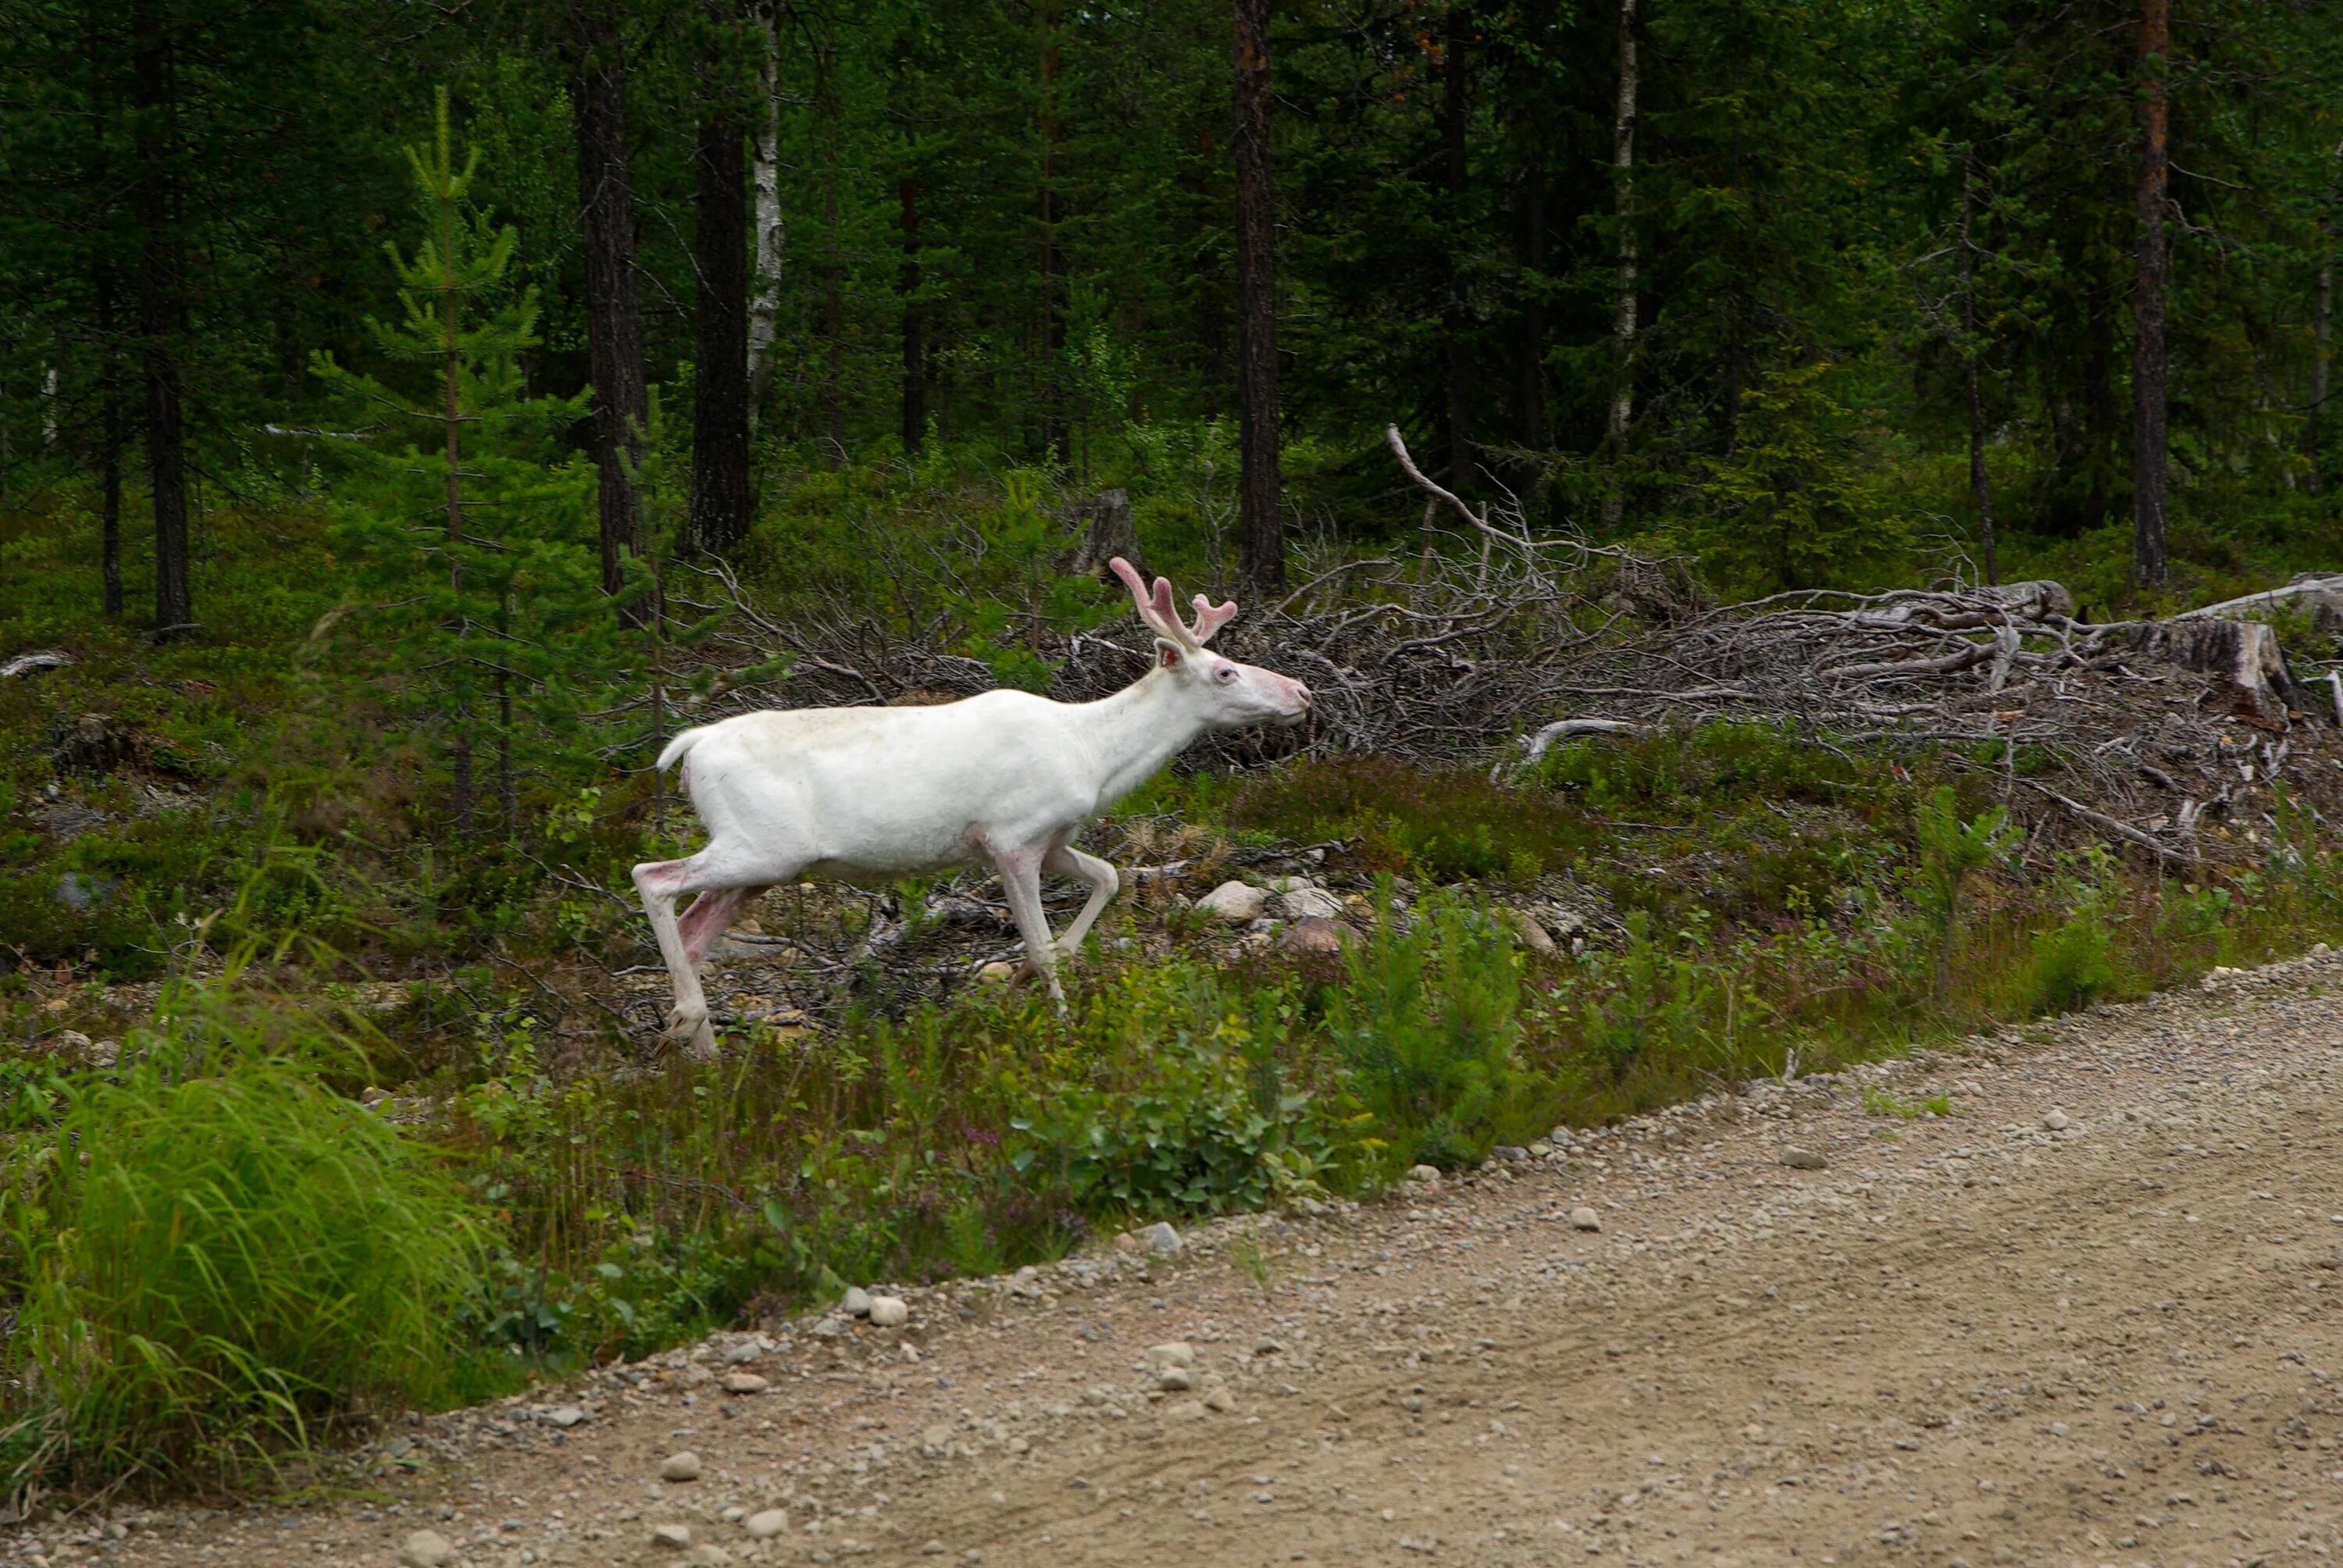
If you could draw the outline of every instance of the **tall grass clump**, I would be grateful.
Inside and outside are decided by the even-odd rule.
[[[82,1488],[121,1480],[231,1484],[268,1471],[379,1411],[430,1401],[448,1386],[461,1352],[450,1332],[475,1278],[480,1231],[475,1209],[437,1161],[392,1125],[328,1086],[348,1048],[327,1030],[268,1032],[214,997],[183,990],[162,1012],[192,1022],[128,1040],[122,1072],[65,1084],[53,1124],[20,1142],[5,1215],[21,1306],[7,1349],[9,1422],[0,1458],[12,1488],[40,1480]]]

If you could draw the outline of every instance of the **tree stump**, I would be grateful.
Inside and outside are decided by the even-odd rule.
[[[1147,577],[1136,541],[1134,511],[1126,490],[1112,487],[1075,503],[1068,520],[1082,528],[1082,538],[1065,569],[1071,575],[1090,575],[1104,580],[1110,576],[1108,563],[1119,555]]]

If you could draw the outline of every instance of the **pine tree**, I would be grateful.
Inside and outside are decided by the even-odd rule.
[[[395,703],[437,739],[449,817],[461,836],[478,825],[481,771],[491,769],[497,811],[508,828],[518,816],[518,778],[557,756],[581,708],[580,696],[609,668],[617,629],[602,598],[592,511],[593,475],[583,457],[562,453],[560,434],[584,417],[584,399],[528,396],[520,358],[535,344],[536,295],[508,283],[518,236],[468,201],[479,156],[456,164],[445,90],[438,95],[434,140],[407,151],[420,241],[410,254],[385,246],[398,283],[399,319],[367,322],[377,353],[404,372],[381,379],[318,355],[316,372],[372,417],[358,446],[340,534],[376,606],[370,620],[394,673]]]

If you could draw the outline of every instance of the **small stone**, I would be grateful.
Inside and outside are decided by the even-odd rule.
[[[1526,910],[1515,909],[1506,910],[1508,921],[1525,948],[1534,952],[1544,954],[1554,952],[1556,946],[1553,938],[1540,922]]]
[[[1158,1374],[1160,1387],[1168,1392],[1189,1392],[1193,1386],[1193,1381],[1191,1372],[1185,1367],[1174,1365],[1163,1368]]]
[[[1828,1162],[1823,1155],[1816,1151],[1795,1146],[1785,1146],[1779,1151],[1779,1163],[1787,1168],[1800,1170],[1819,1170],[1826,1168]]]
[[[738,1395],[761,1394],[769,1388],[769,1380],[759,1374],[743,1371],[735,1371],[724,1374],[720,1384],[726,1392]]]
[[[1018,973],[1018,965],[1006,960],[992,960],[982,965],[976,973],[979,983],[992,984],[1005,984],[1014,980]]]
[[[1546,1141],[1556,1150],[1566,1151],[1571,1147],[1573,1140],[1572,1130],[1565,1125],[1557,1125],[1550,1131]]]
[[[683,1561],[696,1568],[720,1568],[732,1561],[729,1553],[712,1543],[702,1543],[690,1548]]]
[[[1233,1398],[1225,1389],[1215,1388],[1206,1392],[1202,1402],[1208,1411],[1222,1413],[1232,1413],[1235,1407]]]
[[[769,1539],[780,1534],[787,1530],[790,1519],[785,1509],[768,1509],[749,1516],[745,1523],[746,1533],[753,1539]]]
[[[873,1325],[880,1327],[900,1327],[909,1319],[909,1306],[900,1298],[888,1295],[880,1295],[872,1297],[868,1315]]]
[[[946,1554],[948,1550],[940,1540],[930,1539],[920,1549],[923,1555],[940,1556]]]
[[[1256,1341],[1253,1350],[1255,1355],[1269,1355],[1282,1353],[1283,1348],[1281,1342],[1273,1338],[1264,1336]]]
[[[1141,1250],[1142,1244],[1139,1237],[1131,1231],[1126,1231],[1117,1233],[1111,1244],[1116,1251],[1125,1252],[1133,1252]]]
[[[1150,1363],[1159,1369],[1173,1367],[1185,1368],[1194,1365],[1195,1353],[1192,1345],[1184,1342],[1171,1342],[1152,1346],[1147,1353]]]
[[[686,1550],[692,1544],[692,1533],[689,1525],[678,1523],[656,1525],[651,1533],[650,1543],[655,1546],[675,1550]]]
[[[575,1405],[564,1405],[538,1411],[537,1419],[543,1422],[564,1429],[575,1426],[587,1420],[587,1412]]]
[[[1322,917],[1310,917],[1296,921],[1286,928],[1281,944],[1288,952],[1302,955],[1324,955],[1339,953],[1344,947],[1356,944],[1361,939],[1353,929],[1342,921]]]
[[[760,1359],[763,1353],[763,1347],[757,1341],[748,1340],[734,1345],[725,1357],[727,1365],[739,1366],[754,1363]]]
[[[1346,911],[1342,900],[1333,893],[1313,887],[1299,887],[1284,892],[1277,900],[1276,913],[1285,920],[1298,921],[1314,919],[1339,920]]]
[[[1250,886],[1239,880],[1231,880],[1223,883],[1196,901],[1195,910],[1233,924],[1248,923],[1263,916],[1270,895],[1265,890]]]
[[[1175,1254],[1182,1250],[1183,1243],[1179,1232],[1167,1221],[1159,1221],[1146,1229],[1142,1235],[1150,1251],[1160,1255]]]
[[[397,1562],[405,1568],[446,1568],[457,1561],[457,1549],[443,1536],[434,1530],[423,1529],[410,1533],[404,1540],[397,1554]]]
[[[836,1317],[825,1316],[815,1322],[809,1332],[817,1338],[828,1340],[839,1338],[846,1332],[845,1326]]]
[[[688,1450],[679,1452],[667,1457],[660,1464],[659,1476],[662,1481],[679,1483],[694,1481],[699,1478],[701,1472],[701,1462],[697,1453]],[[686,1541],[679,1544],[689,1544],[688,1535]]]
[[[1189,1400],[1169,1403],[1163,1407],[1163,1419],[1168,1422],[1179,1422],[1201,1419],[1206,1414],[1206,1406],[1201,1400]]]
[[[2047,1130],[2055,1132],[2066,1130],[2071,1124],[2070,1120],[2063,1111],[2054,1108],[2042,1116],[2042,1125]]]
[[[721,1511],[719,1516],[723,1523],[740,1523],[746,1516],[746,1510],[737,1504],[729,1506]]]
[[[870,1312],[872,1298],[867,1291],[859,1286],[848,1288],[840,1302],[840,1310],[855,1317],[868,1317]]]
[[[1405,1180],[1411,1183],[1435,1187],[1440,1181],[1440,1171],[1429,1164],[1419,1163],[1411,1167],[1406,1173]]]
[[[1602,1229],[1601,1218],[1592,1207],[1581,1205],[1574,1207],[1569,1212],[1568,1222],[1573,1230],[1584,1231],[1599,1232]]]
[[[940,1452],[949,1446],[952,1433],[952,1428],[947,1423],[936,1423],[924,1428],[921,1433],[921,1442],[924,1448]]]

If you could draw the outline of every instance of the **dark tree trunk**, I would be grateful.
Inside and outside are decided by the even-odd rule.
[[[124,445],[123,410],[113,266],[102,260],[96,271],[95,289],[100,364],[98,387],[101,418],[101,560],[104,613],[108,619],[118,621],[125,612],[121,564],[122,452]]]
[[[1259,591],[1275,591],[1284,584],[1284,543],[1281,498],[1278,380],[1275,353],[1275,236],[1270,138],[1271,75],[1269,48],[1272,0],[1234,0],[1232,67],[1235,116],[1232,143],[1236,200],[1236,249],[1238,300],[1237,368],[1241,459],[1240,495],[1241,568],[1244,578]]]
[[[923,327],[919,296],[922,281],[916,178],[907,173],[897,182],[902,251],[897,287],[902,302],[901,330],[901,440],[907,452],[917,454],[923,446],[926,421]]]
[[[1469,187],[1467,55],[1471,36],[1471,21],[1463,4],[1451,4],[1446,14],[1443,58],[1443,137],[1449,256],[1443,323],[1444,354],[1446,463],[1450,487],[1462,494],[1472,488],[1473,448],[1468,402],[1471,380],[1464,242],[1468,228],[1465,210]]]
[[[2134,578],[2141,587],[2162,587],[2167,580],[2166,327],[2167,256],[2164,229],[2167,181],[2169,0],[2142,0],[2137,57],[2142,76],[2140,157],[2137,192],[2137,240],[2133,384]]]
[[[727,554],[746,538],[753,514],[750,473],[749,347],[749,215],[744,126],[732,113],[713,113],[699,126],[695,145],[697,198],[695,245],[699,287],[696,316],[697,385],[689,531],[693,548],[708,553]]]
[[[1060,131],[1056,98],[1061,57],[1059,9],[1052,4],[1044,12],[1039,120],[1041,155],[1039,197],[1042,371],[1041,398],[1042,413],[1041,445],[1044,458],[1061,460],[1066,453],[1065,409],[1061,376],[1066,331],[1062,280],[1063,258],[1059,242],[1060,222],[1057,157]]]
[[[176,337],[184,323],[184,308],[175,226],[177,198],[170,138],[174,106],[164,0],[133,0],[134,148],[137,169],[133,198],[134,217],[140,233],[138,324],[146,409],[146,445],[156,536],[156,624],[158,634],[186,628],[193,623],[185,453]]]
[[[2343,177],[2331,188],[2318,231],[2322,247],[2315,283],[2310,399],[2303,430],[2302,444],[2308,468],[2307,484],[2310,495],[2319,495],[2323,488],[2322,420],[2330,388],[2330,377],[2335,249],[2338,239],[2337,212],[2343,205]],[[2343,167],[2343,144],[2337,147],[2338,167]]]
[[[843,466],[848,457],[843,377],[843,308],[841,220],[838,139],[842,117],[836,78],[836,54],[833,41],[825,43],[819,55],[817,102],[821,115],[825,241],[823,271],[825,365],[823,397],[827,418],[825,462],[833,468]]]
[[[1986,457],[1986,427],[1980,383],[1981,343],[1979,339],[1976,274],[1976,254],[1972,230],[1976,194],[1973,165],[1965,167],[1959,237],[1964,341],[1962,354],[1968,427],[1969,474],[1986,584],[1998,585],[1997,549]]]
[[[1546,324],[1544,291],[1548,246],[1546,173],[1543,156],[1533,156],[1523,172],[1523,260],[1529,289],[1523,314],[1519,397],[1521,436],[1524,445],[1534,449],[1545,442],[1544,363]]]
[[[636,239],[625,102],[625,69],[618,30],[594,0],[572,0],[570,15],[577,53],[572,94],[578,168],[582,249],[592,396],[592,437],[598,474],[601,562],[605,591],[615,596],[625,587],[627,561],[642,553],[644,541],[630,468],[639,460],[649,409],[636,265]],[[638,598],[621,609],[628,624],[644,625],[656,612],[649,598]]]

